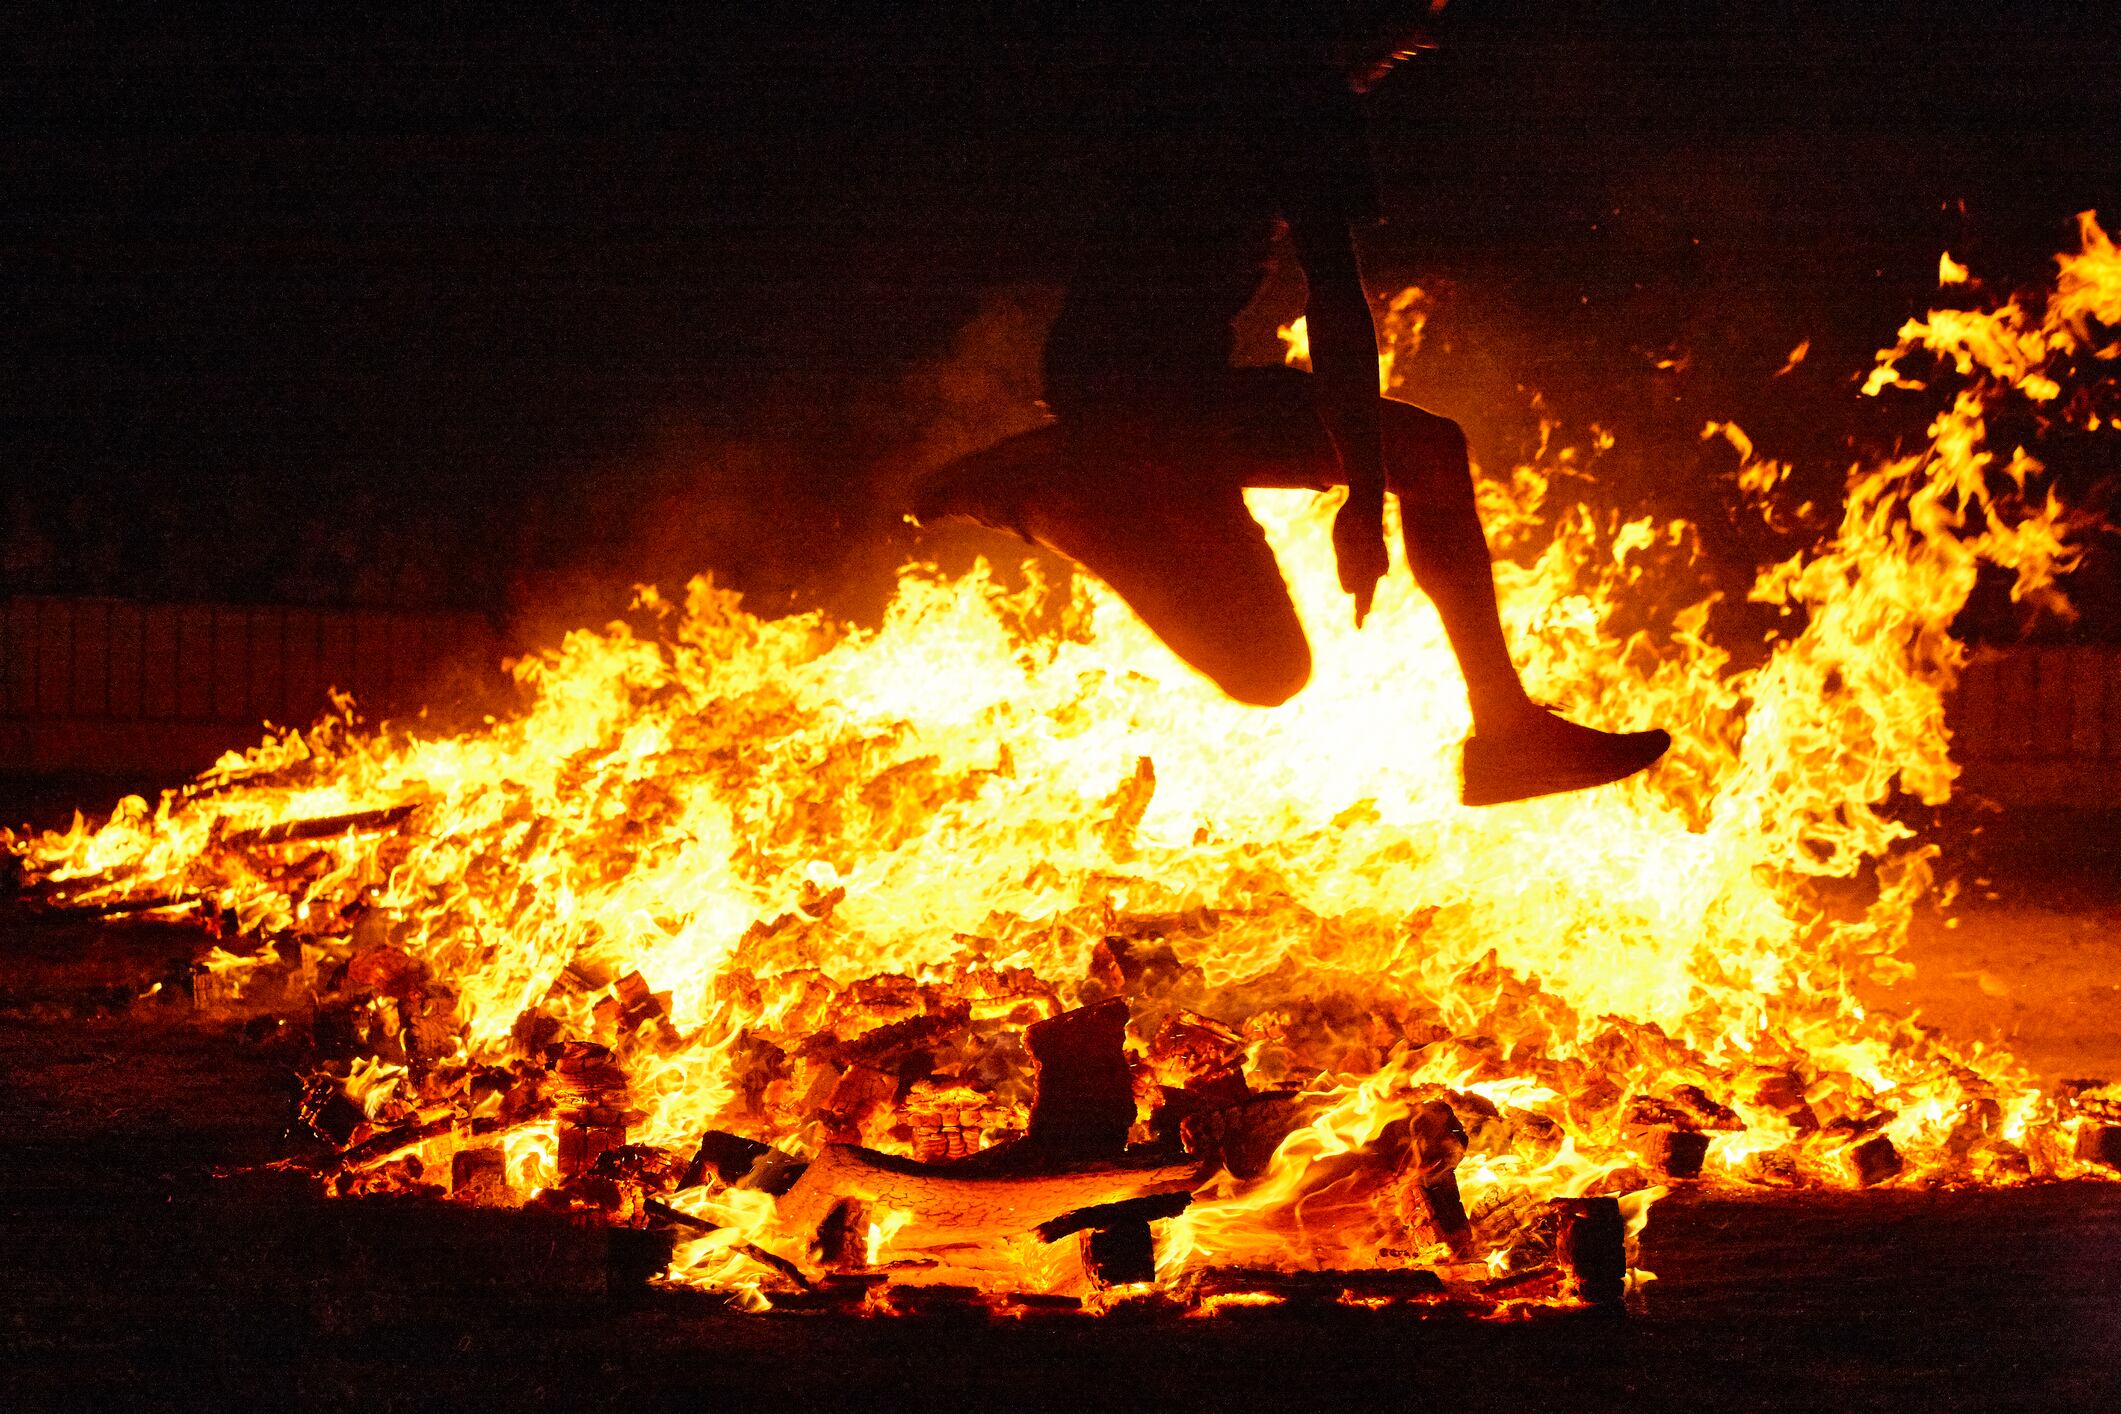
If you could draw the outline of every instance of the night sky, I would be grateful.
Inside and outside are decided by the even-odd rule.
[[[443,4],[389,19],[323,6],[262,22],[235,6],[171,15],[87,4],[3,21],[0,448],[10,472],[0,564],[6,590],[473,606],[530,618],[595,610],[629,581],[712,567],[761,604],[868,608],[909,541],[895,501],[913,473],[1020,420],[1080,191],[1071,135],[1096,103],[1084,89],[1080,10],[1038,5],[776,6],[770,19],[707,5],[540,11]],[[2121,226],[2121,48],[2109,5],[1463,3],[1437,26],[1444,48],[1406,67],[1372,101],[1387,224],[1366,247],[1373,288],[1420,280],[1438,299],[1412,395],[1465,423],[1483,460],[1506,462],[1532,426],[1531,389],[1568,425],[1599,422],[1620,436],[1598,497],[1703,519],[1734,566],[1760,549],[1729,524],[1702,422],[1731,416],[1830,485],[1855,451],[1907,433],[1890,410],[1858,402],[1850,378],[1930,294],[1943,248],[2000,284],[2040,280],[2085,207]],[[2064,451],[2057,465],[2093,501],[2112,466]],[[1802,339],[1811,357],[1786,379],[1770,377]]]

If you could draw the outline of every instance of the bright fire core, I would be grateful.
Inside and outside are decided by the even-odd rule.
[[[1238,707],[1177,661],[1102,587],[909,570],[879,627],[755,617],[705,580],[631,627],[584,631],[514,666],[526,706],[508,719],[439,739],[330,722],[222,762],[212,790],[123,805],[109,822],[13,843],[38,879],[108,878],[94,898],[197,897],[234,913],[256,954],[219,956],[234,975],[302,950],[306,978],[327,977],[372,1058],[331,1074],[371,1125],[457,1118],[352,1187],[429,1186],[473,1143],[506,1156],[490,1201],[522,1202],[562,1184],[552,1081],[528,1082],[526,1058],[573,1040],[611,1048],[624,1141],[683,1163],[706,1130],[726,1130],[806,1159],[836,1142],[936,1161],[990,1148],[1024,1128],[1030,1085],[1025,1026],[1100,997],[1126,998],[1139,1140],[1172,1133],[1169,1110],[1275,1094],[1283,1127],[1261,1159],[1205,1176],[1189,1210],[1157,1223],[1159,1279],[1224,1267],[1353,1269],[1422,1264],[1510,1270],[1514,1212],[1550,1196],[1637,1193],[1658,1181],[1649,1137],[1676,1128],[1709,1136],[1705,1176],[1738,1183],[2002,1182],[2072,1172],[2068,1113],[2004,1053],[1957,1045],[1856,1001],[1858,982],[1892,970],[1913,909],[1931,892],[1930,851],[1883,810],[1895,792],[1938,803],[1954,781],[1942,700],[1964,655],[1947,630],[1986,563],[2039,590],[2075,556],[2029,455],[1987,443],[1985,417],[1999,399],[2067,416],[2062,379],[2121,318],[2121,258],[2091,219],[2049,298],[1910,323],[1869,388],[1920,386],[1898,366],[1926,349],[1947,381],[1926,447],[1850,472],[1840,523],[1815,546],[1759,573],[1749,598],[1787,608],[1781,632],[1740,666],[1707,636],[1707,602],[1621,639],[1636,587],[1692,544],[1683,523],[1604,523],[1547,499],[1550,461],[1482,486],[1506,619],[1534,697],[1592,726],[1670,728],[1673,752],[1647,779],[1488,811],[1456,804],[1456,746],[1468,727],[1461,682],[1433,611],[1398,565],[1360,634],[1334,581],[1329,502],[1305,493],[1254,493],[1316,654],[1311,685],[1280,710]],[[696,1178],[661,1200],[716,1227],[680,1246],[673,1276],[768,1301],[786,1278],[757,1254],[814,1262],[766,1191]],[[872,1206],[860,1254],[869,1267],[1008,1290],[1080,1290],[1084,1272],[1032,1237],[932,1243],[917,1213]],[[1457,1176],[1477,1247],[1440,1253],[1393,1187],[1348,1161],[1439,1097],[1467,1131]],[[400,828],[283,843],[232,838],[278,822],[414,804]],[[1711,427],[1739,451],[1743,494],[1765,511],[1783,472],[1733,427]]]

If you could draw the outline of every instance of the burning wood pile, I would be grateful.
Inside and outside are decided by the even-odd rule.
[[[1965,373],[1926,450],[1852,473],[1839,529],[1758,578],[1751,597],[1787,609],[1790,626],[1744,669],[1712,642],[1708,600],[1612,653],[1610,626],[1642,580],[1682,572],[1688,528],[1546,511],[1547,462],[1486,487],[1507,617],[1541,694],[1581,721],[1671,723],[1677,744],[1655,780],[1477,813],[1456,805],[1450,750],[1466,725],[1439,625],[1400,575],[1359,640],[1335,606],[1328,508],[1296,492],[1255,501],[1318,646],[1312,687],[1276,713],[1239,708],[1186,674],[1101,590],[910,570],[879,629],[751,616],[711,584],[516,665],[523,710],[452,737],[362,728],[349,712],[234,756],[186,789],[11,846],[19,907],[190,919],[216,946],[164,989],[219,1015],[272,1015],[307,1043],[301,1166],[332,1194],[420,1193],[465,1203],[544,1206],[671,1235],[669,1277],[752,1307],[913,1311],[948,1305],[1439,1304],[1482,1311],[1621,1301],[1650,1201],[1673,1182],[1800,1186],[2012,1182],[2109,1170],[2121,1154],[2121,1090],[2044,1091],[2008,1056],[1947,1041],[1857,1001],[1858,982],[1892,972],[1909,917],[1932,892],[1929,851],[1883,809],[1893,792],[1941,801],[1953,779],[1941,699],[1964,655],[1946,630],[1985,563],[2039,592],[2072,561],[2062,509],[2025,490],[2038,466],[2021,450],[1992,478],[1984,409],[2003,397],[2061,410],[2063,381],[2121,315],[2121,256],[2090,221],[2050,301],[1932,314],[1881,360],[1876,392],[1923,346]],[[1783,472],[1729,427],[1746,493],[1767,507]]]

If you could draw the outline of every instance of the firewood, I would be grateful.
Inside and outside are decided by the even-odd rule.
[[[660,1200],[648,1198],[643,1205],[644,1215],[651,1224],[677,1234],[682,1238],[703,1236],[721,1229],[719,1225],[692,1214],[685,1213]],[[741,1243],[734,1250],[784,1277],[801,1289],[810,1290],[814,1283],[796,1264],[749,1243]]]
[[[1162,933],[1153,929],[1126,935],[1108,934],[1094,947],[1084,990],[1085,997],[1162,999],[1167,997],[1185,1001],[1202,988],[1200,970],[1182,962],[1170,944],[1162,940]]]
[[[626,1144],[628,1080],[605,1047],[591,1043],[567,1043],[551,1070],[551,1090],[557,1124],[557,1169],[563,1184],[587,1172],[603,1152]]]
[[[827,1145],[777,1203],[781,1227],[792,1233],[812,1235],[840,1202],[849,1198],[908,1213],[911,1220],[893,1236],[896,1245],[911,1248],[973,1242],[1025,1233],[1068,1213],[1139,1197],[1192,1191],[1204,1173],[1197,1161],[1116,1158],[1058,1165],[1049,1154],[1020,1141],[953,1164],[930,1165],[852,1145]]]
[[[1176,1216],[1189,1206],[1192,1194],[1186,1190],[1101,1205],[1065,1214],[1038,1226],[1035,1230],[1041,1240],[1050,1243],[1075,1232],[1132,1221],[1148,1222]]]
[[[1298,1091],[1272,1091],[1248,1097],[1236,1103],[1185,1117],[1179,1128],[1184,1149],[1210,1163],[1219,1163],[1237,1178],[1252,1179],[1264,1174],[1281,1142],[1302,1123],[1308,1102]]]
[[[1153,1283],[1156,1279],[1155,1241],[1149,1222],[1140,1218],[1084,1230],[1081,1236],[1083,1267],[1093,1287],[1102,1290],[1120,1286]]]
[[[2096,1163],[2115,1169],[2121,1169],[2121,1125],[2103,1124],[2086,1121],[2078,1128],[2074,1149],[2075,1157],[2082,1161]]]
[[[1455,1171],[1467,1148],[1467,1137],[1448,1103],[1433,1099],[1415,1111],[1408,1123],[1418,1191],[1434,1230],[1460,1260],[1471,1256],[1473,1248],[1472,1228],[1457,1187]]]
[[[677,1185],[682,1190],[711,1181],[733,1187],[742,1181],[761,1157],[769,1152],[770,1146],[755,1140],[717,1130],[709,1130],[703,1134]]]
[[[1554,1251],[1570,1274],[1576,1298],[1594,1306],[1617,1306],[1624,1300],[1627,1274],[1624,1221],[1616,1197],[1590,1197],[1552,1201],[1548,1206],[1555,1225]]]
[[[606,1152],[625,1145],[627,1133],[625,1124],[589,1118],[577,1114],[561,1114],[557,1127],[557,1171],[562,1183],[587,1174],[598,1159]]]
[[[298,1107],[300,1118],[317,1137],[337,1147],[345,1146],[352,1134],[366,1119],[360,1108],[347,1098],[338,1079],[327,1075],[316,1077],[307,1084]]]
[[[506,1204],[513,1196],[506,1174],[506,1154],[499,1146],[458,1149],[451,1159],[451,1196],[483,1205],[494,1206]]]
[[[1693,1120],[1693,1127],[1703,1130],[1738,1131],[1744,1128],[1743,1122],[1732,1109],[1716,1101],[1698,1086],[1687,1084],[1675,1087],[1668,1096],[1669,1102],[1677,1106]]]
[[[1845,1161],[1852,1175],[1861,1186],[1869,1187],[1898,1175],[1903,1170],[1903,1163],[1890,1139],[1882,1134],[1876,1134],[1844,1150]]]
[[[1238,1101],[1248,1094],[1242,1071],[1247,1042],[1239,1033],[1213,1019],[1182,1009],[1166,1020],[1149,1043],[1145,1053],[1159,1084],[1210,1099]]]
[[[407,803],[388,807],[333,816],[291,821],[234,832],[224,837],[222,843],[233,848],[251,848],[388,830],[404,822],[419,808],[418,803]]]
[[[1690,1180],[1700,1176],[1704,1164],[1710,1136],[1689,1129],[1673,1128],[1656,1128],[1640,1136],[1647,1164],[1660,1176],[1671,1179]]]
[[[1185,1294],[1197,1300],[1257,1293],[1277,1297],[1291,1305],[1314,1305],[1435,1299],[1446,1294],[1447,1285],[1437,1273],[1426,1268],[1404,1268],[1304,1271],[1235,1267],[1210,1268],[1186,1280]]]
[[[831,1209],[812,1235],[810,1242],[811,1254],[819,1264],[829,1269],[857,1270],[869,1267],[867,1237],[869,1222],[867,1205],[854,1199],[844,1199]]]
[[[409,1121],[379,1132],[344,1150],[323,1168],[326,1174],[351,1172],[383,1164],[412,1151],[428,1141],[453,1133],[463,1122],[452,1113],[432,1114],[425,1112]]]
[[[1127,1003],[1116,998],[1032,1024],[1024,1033],[1025,1043],[1036,1065],[1036,1087],[1026,1142],[1056,1158],[1106,1158],[1122,1153],[1135,1117],[1132,1077],[1124,1051]]]
[[[23,903],[59,909],[69,908],[86,896],[108,888],[122,886],[135,872],[129,867],[99,871],[63,879],[44,878],[17,883],[10,896]],[[20,856],[9,854],[5,857],[20,869]]]
[[[619,1039],[644,1030],[660,1030],[660,1038],[666,1042],[676,1039],[666,1026],[671,992],[652,993],[644,977],[635,969],[612,981],[611,993],[596,1002],[592,1009],[592,1023],[598,1039],[603,1044],[615,1044]]]
[[[967,1157],[986,1147],[988,1131],[1009,1128],[1013,1120],[1020,1122],[1020,1112],[959,1081],[928,1080],[912,1085],[898,1107],[898,1117],[911,1133],[913,1156],[924,1162],[939,1162]]]
[[[113,918],[135,914],[165,910],[194,910],[207,904],[208,900],[196,895],[170,894],[165,893],[135,898],[125,898],[91,904],[60,904],[68,914],[93,918]]]
[[[899,1083],[898,1074],[864,1063],[851,1066],[840,1075],[824,1102],[816,1111],[830,1139],[849,1142],[861,1136],[864,1121],[878,1111],[890,1106],[897,1094]]]

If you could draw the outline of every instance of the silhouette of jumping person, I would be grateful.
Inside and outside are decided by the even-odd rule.
[[[1466,684],[1474,728],[1463,749],[1462,800],[1476,806],[1601,785],[1643,770],[1670,745],[1664,731],[1607,734],[1566,722],[1527,698],[1504,637],[1463,434],[1453,421],[1378,395],[1378,351],[1353,233],[1377,217],[1358,98],[1408,50],[1412,26],[1390,10],[1335,38],[1316,10],[1284,0],[1229,0],[1197,9],[1160,0],[1163,27],[1136,26],[1121,46],[1095,126],[1102,140],[1089,234],[1044,352],[1045,401],[1056,421],[943,467],[916,495],[916,520],[967,518],[1052,548],[1107,582],[1167,645],[1238,701],[1271,708],[1297,693],[1310,677],[1310,649],[1271,551],[1242,502],[1245,488],[1349,489],[1332,528],[1339,575],[1360,627],[1388,563],[1381,510],[1387,489],[1399,497],[1407,558],[1420,588],[1435,602]],[[1289,368],[1232,368],[1232,322],[1268,275],[1277,236],[1287,235],[1305,273],[1312,374]]]

